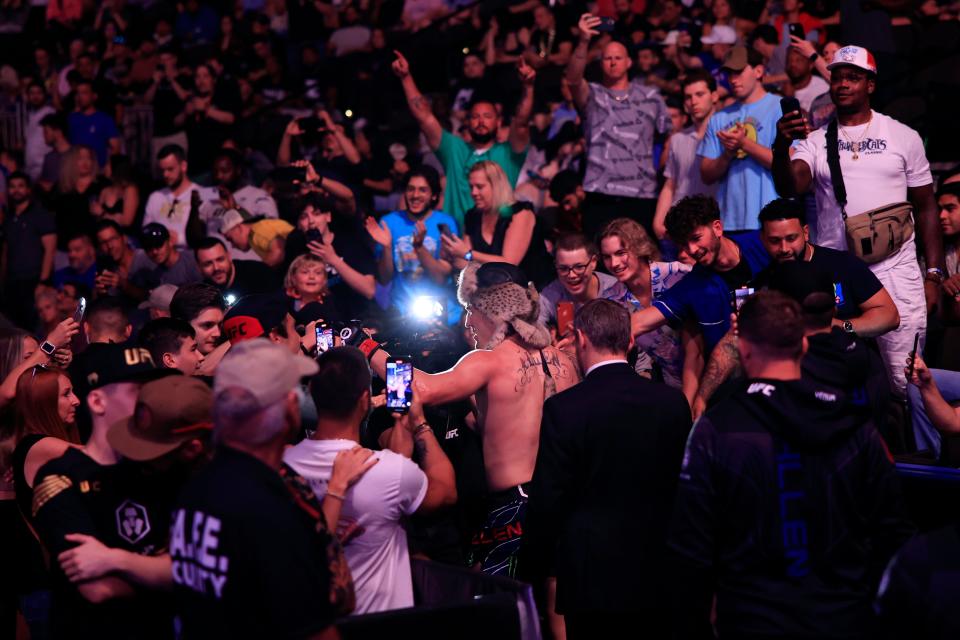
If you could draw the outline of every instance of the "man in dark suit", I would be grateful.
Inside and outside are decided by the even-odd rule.
[[[628,311],[610,300],[598,299],[586,303],[575,316],[576,352],[585,377],[581,383],[545,401],[539,447],[531,491],[521,568],[532,581],[555,575],[557,579],[556,611],[564,615],[568,637],[616,637],[628,628],[649,633],[651,638],[666,636],[663,561],[666,551],[665,537],[685,443],[691,424],[689,406],[680,391],[639,377],[627,363],[627,354],[633,345]]]

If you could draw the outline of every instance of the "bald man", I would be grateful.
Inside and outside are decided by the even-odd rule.
[[[584,186],[586,194],[583,223],[585,235],[592,237],[611,219],[627,216],[642,224],[650,236],[654,238],[652,224],[656,204],[657,180],[653,157],[654,138],[670,131],[670,121],[666,106],[657,88],[643,84],[640,80],[631,81],[628,76],[632,62],[626,47],[621,43],[611,40],[602,49],[602,83],[588,83],[584,78],[589,40],[600,33],[596,29],[602,19],[584,13],[579,22],[579,42],[567,67],[566,76],[576,105],[585,121],[588,145],[588,155]]]

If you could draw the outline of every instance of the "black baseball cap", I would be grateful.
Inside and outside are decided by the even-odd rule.
[[[808,262],[800,261],[790,261],[778,264],[772,269],[769,281],[769,288],[781,292],[799,303],[805,312],[817,313],[826,311],[836,307],[836,295],[832,276],[823,270]]]
[[[160,223],[149,223],[143,227],[141,235],[141,244],[144,249],[154,249],[160,247],[169,240],[170,236],[168,229]]]
[[[88,346],[82,355],[82,376],[90,391],[112,384],[126,382],[144,382],[179,373],[176,369],[158,368],[155,364],[149,351],[143,348],[127,344],[103,343],[95,343]]]

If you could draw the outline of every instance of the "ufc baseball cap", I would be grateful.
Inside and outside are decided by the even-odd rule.
[[[98,343],[89,345],[81,355],[81,374],[90,391],[112,384],[126,382],[146,382],[170,375],[177,371],[156,366],[149,351],[141,347],[132,346],[128,344]]]
[[[168,377],[150,382],[141,387],[133,416],[112,424],[106,436],[111,447],[128,459],[139,461],[153,460],[176,449],[182,443],[192,439],[205,437],[213,429],[211,414],[213,399],[213,393],[209,386],[198,378],[180,375],[173,375]]]
[[[833,61],[826,67],[830,70],[845,65],[859,68],[873,74],[877,74],[877,69],[876,62],[873,55],[865,48],[856,46],[844,46],[835,53]]]

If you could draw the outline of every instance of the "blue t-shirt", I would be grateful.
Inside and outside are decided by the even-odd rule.
[[[756,230],[760,228],[758,217],[760,210],[768,203],[778,197],[774,184],[771,171],[741,151],[731,163],[726,174],[719,183],[717,194],[724,229],[729,231]],[[746,128],[748,138],[765,147],[772,148],[776,135],[776,123],[782,115],[778,97],[768,94],[753,104],[737,103],[721,110],[712,116],[698,150],[698,156],[713,159],[720,157],[725,149],[716,135],[718,131],[729,129],[739,122]]]
[[[85,272],[77,272],[73,267],[69,266],[64,267],[54,272],[53,281],[54,287],[60,290],[67,283],[79,283],[87,287],[92,291],[95,286],[95,281],[97,269],[96,264],[92,264]]]
[[[70,142],[74,145],[85,145],[94,149],[99,163],[102,168],[107,162],[108,141],[113,138],[119,138],[120,135],[112,118],[102,111],[96,111],[88,116],[78,112],[70,113],[68,121]]]
[[[730,315],[734,308],[732,302],[733,292],[736,287],[745,285],[769,264],[770,257],[763,245],[758,233],[746,233],[731,239],[740,247],[741,259],[745,261],[751,273],[743,282],[731,287],[721,273],[697,264],[690,273],[670,288],[663,291],[652,303],[667,319],[672,326],[678,326],[689,319],[695,319],[703,335],[708,355],[730,327]]]
[[[455,324],[460,321],[462,310],[456,298],[452,277],[448,277],[444,285],[439,285],[432,279],[421,264],[413,247],[416,221],[404,211],[394,211],[382,217],[391,232],[394,267],[394,278],[391,284],[391,304],[405,313],[417,296],[436,296],[442,300],[446,310],[448,324]],[[426,231],[424,246],[434,258],[439,258],[441,246],[440,224],[447,224],[451,233],[459,235],[459,228],[453,217],[444,212],[434,211],[425,220]],[[378,244],[375,251],[378,260],[382,254],[383,248]]]

